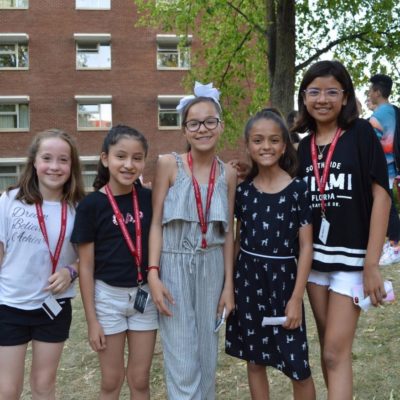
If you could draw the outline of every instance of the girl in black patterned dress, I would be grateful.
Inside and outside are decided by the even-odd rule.
[[[295,399],[315,400],[315,390],[308,362],[308,349],[302,299],[311,265],[312,253],[312,239],[311,210],[306,185],[303,181],[293,178],[296,168],[296,154],[289,138],[289,133],[282,119],[274,112],[263,110],[250,119],[245,128],[245,138],[248,152],[252,160],[252,170],[246,180],[237,187],[235,210],[237,220],[236,251],[237,257],[235,281],[235,310],[227,320],[226,353],[247,361],[248,378],[252,399],[269,399],[269,388],[265,366],[271,366],[280,370],[292,380]],[[267,325],[265,317],[287,317],[284,322]]]

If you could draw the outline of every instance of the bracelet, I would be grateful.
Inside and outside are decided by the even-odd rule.
[[[148,266],[147,271],[149,271],[153,269],[159,271],[160,269],[160,267],[158,266]]]
[[[78,272],[75,269],[68,265],[68,266],[63,267],[66,268],[69,272],[71,280],[71,283],[75,281],[76,280],[78,276]]]

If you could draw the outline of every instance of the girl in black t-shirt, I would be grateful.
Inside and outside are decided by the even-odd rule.
[[[119,125],[110,130],[104,140],[97,175],[93,185],[96,190],[88,195],[78,206],[71,242],[78,244],[80,264],[80,288],[86,316],[90,346],[98,353],[101,369],[101,387],[100,398],[117,399],[126,376],[132,398],[150,399],[149,376],[158,325],[157,310],[149,295],[146,272],[143,267],[148,265],[148,235],[152,213],[151,202],[151,191],[143,187],[138,179],[144,170],[148,147],[146,139],[141,133],[130,127]],[[125,369],[124,351],[126,342],[128,343],[128,361]]]
[[[299,145],[299,176],[304,178],[310,191],[313,210],[314,248],[313,264],[307,289],[317,326],[320,341],[322,369],[328,389],[328,398],[352,399],[352,346],[360,310],[352,301],[352,286],[363,282],[365,293],[376,307],[386,295],[378,263],[385,236],[390,205],[385,158],[377,140],[367,122],[359,119],[352,81],[345,67],[337,61],[322,61],[311,66],[304,76],[298,94],[299,116],[294,131],[311,133]]]

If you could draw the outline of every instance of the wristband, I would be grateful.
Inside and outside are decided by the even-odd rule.
[[[66,266],[63,268],[66,268],[69,272],[71,280],[71,283],[75,281],[76,280],[78,276],[78,272],[73,268],[70,266]]]
[[[160,269],[160,267],[158,266],[148,266],[147,271],[149,271],[153,269],[159,271]]]

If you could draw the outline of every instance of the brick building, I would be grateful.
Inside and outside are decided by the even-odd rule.
[[[135,127],[145,134],[150,144],[150,152],[145,172],[145,179],[151,179],[156,158],[160,154],[184,148],[184,141],[179,126],[180,122],[175,107],[184,92],[181,82],[186,70],[190,68],[191,36],[187,41],[187,47],[182,48],[176,35],[135,27],[137,17],[133,0],[0,0],[0,191],[15,181],[24,163],[27,147],[36,133],[51,127],[56,127],[71,133],[76,139],[84,168],[86,187],[91,186],[103,137],[111,125],[122,123]]]

